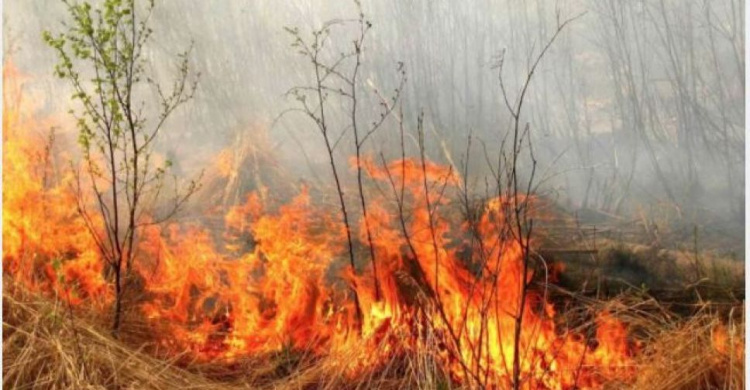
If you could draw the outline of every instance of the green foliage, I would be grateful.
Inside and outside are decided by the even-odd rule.
[[[142,52],[153,31],[146,23],[155,3],[149,1],[144,19],[135,20],[135,0],[105,0],[100,8],[93,8],[89,2],[71,3],[65,0],[72,22],[65,32],[57,34],[45,31],[42,38],[58,55],[58,61],[53,72],[57,77],[69,80],[74,88],[71,100],[80,102],[81,109],[74,113],[79,131],[79,143],[87,157],[91,152],[111,153],[103,149],[111,145],[114,150],[121,150],[140,142],[141,149],[145,149],[151,142],[165,120],[177,106],[192,98],[196,84],[187,85],[188,67],[188,52],[180,55],[181,62],[173,90],[168,96],[144,71]],[[155,128],[146,128],[146,120],[134,111],[134,87],[143,82],[153,84],[159,92],[160,120]],[[121,161],[132,165],[135,161],[131,158]]]

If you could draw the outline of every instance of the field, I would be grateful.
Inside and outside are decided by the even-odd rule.
[[[417,258],[434,256],[432,240],[417,233],[430,232],[428,216],[408,229],[412,243],[378,260],[390,272],[380,275],[382,298],[377,302],[367,267],[359,277],[343,274],[356,284],[363,319],[358,323],[344,287],[335,284],[335,262],[325,269],[326,254],[341,251],[340,228],[324,213],[331,208],[311,203],[312,190],[304,190],[289,203],[263,214],[259,195],[250,195],[246,204],[231,209],[224,218],[208,217],[171,225],[166,232],[153,231],[142,248],[152,261],[141,265],[127,297],[121,330],[115,339],[111,329],[113,291],[108,289],[96,251],[70,203],[73,198],[62,185],[42,186],[47,168],[26,165],[45,152],[45,142],[28,142],[13,130],[38,125],[6,105],[6,151],[25,153],[23,163],[6,160],[6,179],[18,184],[6,189],[4,242],[3,329],[4,386],[17,388],[461,388],[467,372],[450,353],[457,353],[471,365],[473,353],[454,351],[446,328],[426,291],[435,288],[429,270],[433,262],[417,263],[403,252],[412,244]],[[535,202],[537,229],[533,249],[547,268],[529,273],[526,308],[521,339],[530,351],[521,356],[527,383],[553,388],[585,387],[671,389],[716,388],[744,389],[744,271],[741,263],[731,258],[731,246],[702,247],[695,235],[678,251],[679,234],[669,234],[673,221],[623,221],[589,216],[587,221],[541,199]],[[451,313],[446,299],[446,321],[459,321],[461,315],[498,332],[496,325],[514,330],[515,316],[501,312],[474,312],[473,305],[488,302],[512,310],[520,292],[521,251],[510,242],[504,252],[477,253],[490,259],[502,254],[501,274],[512,277],[498,280],[470,273],[466,252],[447,239],[441,240],[445,256],[442,294],[459,298],[458,312]],[[377,236],[385,240],[378,253],[399,238],[385,213],[378,218]],[[220,167],[210,173],[205,200],[230,183]],[[512,358],[513,352],[488,351],[476,370],[497,359]],[[488,243],[497,227],[483,217],[477,231]],[[500,387],[510,374],[501,366],[484,380]],[[652,239],[646,227],[662,226],[662,243],[641,244]],[[415,202],[419,202],[419,181],[405,177]],[[257,275],[236,276],[244,263]],[[432,165],[436,178],[450,170]],[[473,291],[493,291],[503,291],[488,298]],[[478,342],[477,336],[459,336],[467,343]],[[449,215],[439,221],[449,233]],[[210,231],[225,223],[219,236]],[[247,220],[259,221],[248,232]],[[446,201],[444,208],[459,207]]]
[[[2,330],[3,389],[745,389],[745,287],[744,96],[743,4],[646,0],[631,4],[612,0],[504,5],[490,1],[469,5],[423,2],[353,3],[341,8],[302,0],[277,5],[139,2],[134,0],[64,1],[47,13],[18,0],[4,10],[19,33],[6,41],[3,74]]]

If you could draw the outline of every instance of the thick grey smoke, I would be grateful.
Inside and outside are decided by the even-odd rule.
[[[499,83],[498,62],[503,51],[503,77],[512,98],[522,83],[531,61],[564,19],[578,15],[551,48],[534,77],[522,120],[529,122],[544,192],[573,209],[590,208],[623,215],[645,205],[672,205],[683,213],[701,215],[705,210],[733,221],[742,230],[744,210],[744,1],[642,0],[512,1],[386,0],[363,2],[362,7],[374,27],[366,42],[361,80],[363,122],[378,115],[376,90],[387,95],[399,84],[398,62],[403,62],[408,77],[401,101],[408,130],[413,132],[416,115],[424,111],[430,158],[444,163],[469,164],[478,184],[485,173],[485,155],[496,151],[510,124]],[[295,103],[284,94],[290,87],[311,83],[312,66],[290,46],[292,39],[283,27],[297,26],[304,35],[327,20],[356,17],[356,6],[346,1],[159,1],[153,18],[154,38],[149,50],[150,65],[157,76],[166,82],[175,63],[173,56],[193,44],[193,69],[202,75],[197,97],[178,113],[160,147],[175,154],[186,170],[206,164],[217,151],[243,138],[270,134],[265,147],[302,177],[327,177],[321,141],[307,118],[283,112]],[[54,53],[41,42],[42,29],[59,31],[66,12],[60,0],[6,0],[4,54],[33,79],[26,88],[39,89],[48,98],[41,107],[48,112],[67,111],[66,86],[51,75]],[[368,146],[368,151],[394,157],[396,122],[390,119]],[[355,32],[343,27],[331,36],[333,51],[350,47]],[[474,141],[467,159],[466,154],[469,133]],[[350,151],[343,145],[340,149],[342,163]],[[343,103],[334,121],[348,110]]]

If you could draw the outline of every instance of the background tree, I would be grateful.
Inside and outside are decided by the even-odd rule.
[[[157,161],[154,148],[156,138],[175,109],[192,98],[197,86],[197,78],[191,80],[189,73],[188,50],[179,55],[179,66],[170,91],[165,91],[145,70],[144,48],[153,32],[148,23],[154,7],[153,0],[138,8],[134,0],[106,0],[95,8],[89,2],[75,3],[64,0],[69,16],[64,32],[56,35],[46,30],[43,35],[45,42],[55,50],[59,61],[55,68],[55,75],[70,82],[73,89],[72,99],[78,103],[77,109],[69,110],[76,120],[82,161],[81,168],[76,167],[78,210],[95,240],[103,260],[107,264],[115,293],[113,333],[119,332],[123,307],[123,295],[132,266],[137,257],[138,230],[145,225],[163,222],[176,214],[199,186],[195,179],[181,186],[174,177],[174,194],[166,207],[162,202],[166,185],[165,180],[171,164],[169,160]],[[147,112],[157,113],[154,121],[147,121]],[[92,194],[95,200],[91,203],[88,194]]]

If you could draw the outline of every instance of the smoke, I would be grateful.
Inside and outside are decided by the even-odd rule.
[[[479,0],[468,2],[422,0],[410,1],[366,1],[361,6],[374,27],[365,44],[361,76],[361,121],[365,124],[379,116],[377,91],[389,96],[399,83],[398,63],[403,62],[408,78],[400,100],[407,130],[413,134],[418,113],[425,113],[428,157],[460,167],[468,163],[471,181],[480,186],[509,129],[510,120],[498,79],[504,79],[510,99],[515,99],[533,59],[564,19],[583,14],[560,35],[534,76],[521,119],[528,122],[539,167],[540,190],[572,209],[587,208],[627,215],[645,205],[668,205],[697,220],[709,215],[732,219],[737,229],[744,230],[744,30],[742,1],[717,2],[662,0],[586,0],[562,2],[539,0],[527,2]],[[196,99],[176,112],[158,146],[164,153],[174,155],[184,172],[196,172],[220,150],[258,132],[268,132],[273,155],[300,178],[328,180],[323,143],[310,119],[288,110],[295,102],[285,94],[292,87],[312,83],[313,67],[290,46],[292,39],[283,27],[298,27],[304,36],[327,20],[357,18],[355,3],[310,0],[284,2],[258,1],[207,2],[159,1],[151,21],[155,31],[148,52],[148,65],[158,81],[168,83],[176,65],[175,55],[191,47],[192,69],[202,75]],[[4,2],[5,56],[31,77],[24,87],[46,97],[39,111],[64,113],[70,107],[68,86],[53,77],[54,53],[42,43],[41,30],[61,31],[66,14],[64,4],[55,0],[33,1],[13,0]],[[368,144],[366,152],[396,157],[398,125],[392,117]],[[357,31],[343,26],[332,35],[329,56],[350,47]],[[344,131],[347,104],[333,102],[331,121]],[[337,150],[343,164],[352,151],[347,135]],[[414,137],[407,140],[409,152],[417,150]],[[502,52],[502,75],[497,66]],[[466,154],[469,135],[474,141]]]

